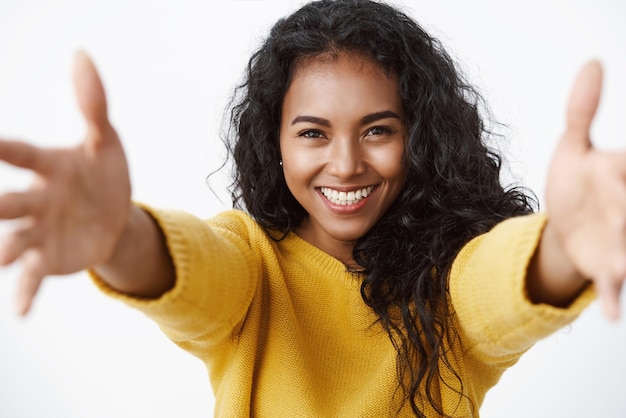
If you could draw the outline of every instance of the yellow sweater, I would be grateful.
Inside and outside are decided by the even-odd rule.
[[[359,277],[346,271],[342,263],[293,234],[278,242],[272,241],[251,217],[242,211],[227,211],[206,222],[181,212],[150,210],[164,232],[176,268],[177,280],[174,288],[157,300],[137,300],[116,292],[94,277],[103,291],[139,309],[155,320],[170,339],[206,363],[216,398],[215,417],[385,417],[398,415],[398,397],[395,359],[396,353],[385,332],[373,324],[376,319],[361,298]],[[487,390],[496,383],[505,369],[513,364],[532,344],[573,320],[594,297],[592,290],[585,292],[567,309],[531,304],[525,297],[524,285],[526,268],[539,239],[546,216],[538,214],[508,220],[466,245],[455,261],[450,280],[451,305],[457,314],[456,326],[463,343],[451,346],[451,363],[462,378],[465,397],[442,385],[438,388],[442,405],[448,415],[461,417],[476,417]],[[399,415],[408,417],[412,412],[407,403]],[[437,416],[431,409],[428,416]]]

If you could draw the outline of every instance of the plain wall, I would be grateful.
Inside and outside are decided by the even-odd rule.
[[[68,146],[80,141],[84,126],[75,106],[71,80],[72,53],[79,48],[87,50],[99,67],[108,95],[111,120],[121,135],[130,163],[134,199],[156,206],[183,209],[204,218],[229,207],[225,175],[212,176],[212,193],[205,177],[218,167],[225,152],[218,137],[222,110],[252,50],[274,21],[299,6],[301,1],[157,1],[1,0],[0,5],[0,136],[25,139],[46,146]],[[0,418],[50,418],[211,417],[214,400],[203,364],[169,342],[153,323],[138,313],[100,294],[84,274],[46,280],[31,315],[22,320],[13,313],[13,297],[19,265],[0,270]],[[605,66],[605,90],[592,133],[597,147],[622,149],[626,143],[623,127],[626,107],[626,6],[620,0],[507,2],[483,0],[465,1],[405,1],[400,4],[442,41],[486,98],[496,119],[506,125],[503,149],[509,162],[505,180],[529,186],[543,200],[543,185],[550,156],[563,127],[565,103],[572,82],[580,66],[588,59],[599,58]],[[626,412],[626,360],[626,321],[608,323],[595,302],[576,322],[534,346],[488,395],[481,412],[482,417],[622,417]],[[31,176],[0,164],[0,192],[26,186]],[[11,226],[0,222],[0,232]]]

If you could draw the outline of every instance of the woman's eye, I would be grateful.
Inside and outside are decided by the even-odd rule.
[[[300,131],[299,136],[306,138],[311,139],[323,138],[324,137],[323,133],[320,132],[315,130],[307,130],[302,132],[301,133]]]
[[[377,136],[386,135],[392,133],[391,129],[387,127],[381,126],[377,126],[370,128],[367,133],[367,135]]]

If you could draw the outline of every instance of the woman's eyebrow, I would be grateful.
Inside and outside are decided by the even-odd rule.
[[[381,119],[391,118],[400,119],[402,118],[396,113],[392,111],[388,110],[384,111],[378,112],[364,116],[361,120],[361,123],[364,125],[372,123]]]
[[[308,122],[327,127],[331,127],[330,121],[326,119],[314,116],[313,116],[301,115],[303,116],[298,116],[292,121],[291,125],[295,125],[296,123],[303,122]]]
[[[399,115],[392,111],[388,110],[370,114],[365,116],[360,120],[363,125],[371,123],[381,119],[391,118],[400,119],[402,118]],[[330,121],[324,118],[313,116],[306,115],[298,116],[292,120],[291,125],[295,125],[296,123],[305,122],[313,123],[321,126],[330,127],[331,125]]]

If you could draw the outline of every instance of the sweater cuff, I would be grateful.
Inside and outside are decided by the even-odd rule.
[[[143,299],[122,293],[110,287],[93,271],[88,272],[99,289],[108,295],[138,309],[155,321],[173,342],[194,340],[201,336],[215,335],[215,332],[228,333],[244,318],[255,291],[257,274],[255,260],[249,247],[241,238],[232,232],[213,227],[206,222],[184,212],[168,210],[157,210],[141,205],[137,205],[155,219],[164,234],[168,251],[174,264],[176,278],[174,287],[156,299]]]
[[[547,218],[543,212],[509,219],[499,224],[487,233],[475,238],[462,249],[454,264],[450,281],[450,290],[453,306],[466,341],[466,347],[489,358],[503,360],[510,356],[515,356],[525,351],[536,342],[573,321],[595,298],[593,287],[589,286],[565,309],[546,304],[536,304],[530,301],[527,295],[526,284],[527,269],[539,243]]]
[[[186,228],[180,224],[201,224],[205,226],[204,222],[186,213],[178,211],[156,210],[140,203],[133,203],[152,217],[163,232],[166,240],[166,246],[174,264],[176,281],[174,287],[157,298],[140,298],[119,291],[108,284],[92,269],[87,270],[88,275],[101,292],[130,306],[138,309],[150,316],[157,313],[161,310],[167,310],[167,306],[175,303],[185,291],[189,261],[186,256],[189,252],[187,248],[189,244],[185,238],[182,230]]]

